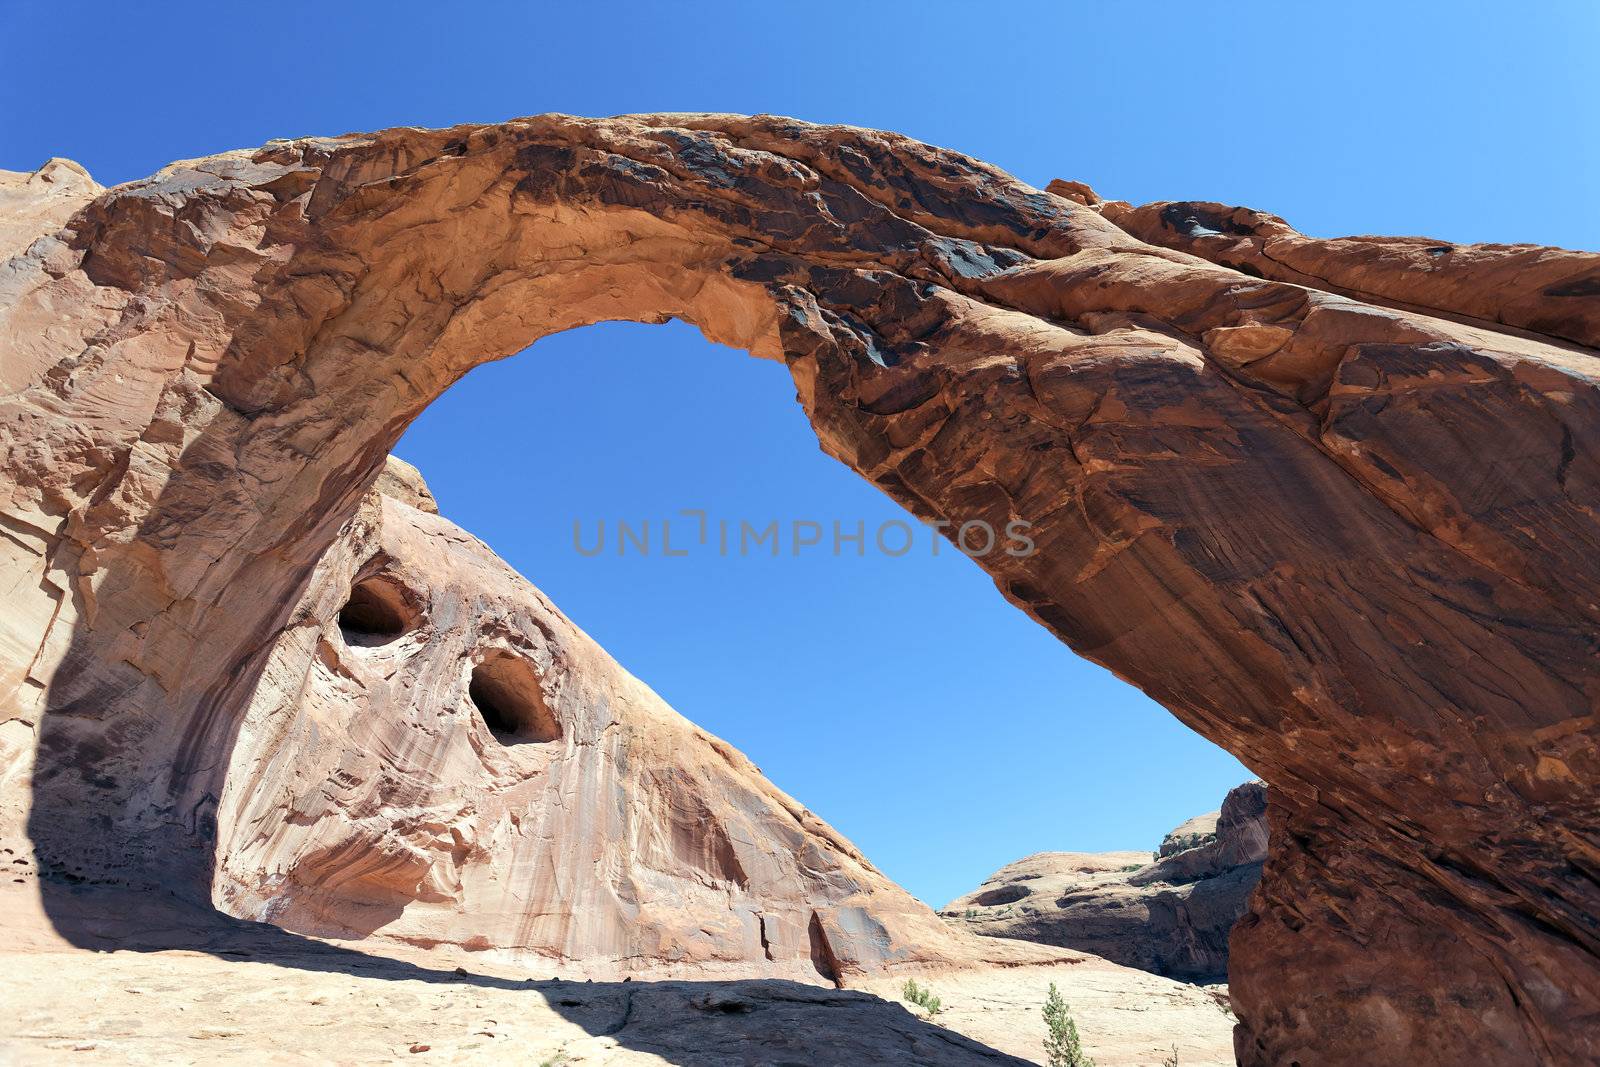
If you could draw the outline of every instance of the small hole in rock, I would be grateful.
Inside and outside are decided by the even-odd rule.
[[[360,581],[352,588],[349,599],[339,613],[338,624],[347,644],[365,646],[386,644],[413,630],[420,620],[420,613],[405,589],[392,579],[379,576]]]
[[[474,668],[469,685],[469,697],[495,738],[503,744],[556,741],[562,736],[561,725],[547,706],[536,669],[526,660],[508,652],[494,651],[486,654]]]

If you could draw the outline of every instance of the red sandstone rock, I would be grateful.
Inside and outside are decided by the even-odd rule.
[[[1123,229],[1149,243],[1188,252],[1252,276],[1290,282],[1379,304],[1491,326],[1518,328],[1594,347],[1600,340],[1600,273],[1593,254],[1531,245],[1459,245],[1418,237],[1382,237],[1310,238],[1295,231],[1281,218],[1258,211],[1212,203],[1166,202],[1138,206],[1094,200],[1094,206]],[[1083,195],[1081,183],[1052,182],[1049,189],[1061,195]]]
[[[1037,555],[984,559],[1002,594],[1087,656],[1128,678],[1272,783],[1274,840],[1254,909],[1234,934],[1231,978],[1242,1063],[1590,1063],[1600,1056],[1600,841],[1596,837],[1600,465],[1591,285],[1600,257],[1548,250],[1315,241],[1235,219],[1239,234],[1184,213],[1171,236],[1148,213],[1038,192],[974,160],[889,134],[767,117],[674,115],[590,121],[552,115],[492,126],[289,141],[182,164],[100,195],[0,267],[0,589],[0,693],[7,694],[8,841],[27,841],[55,888],[72,879],[207,893],[228,760],[280,633],[407,422],[462,373],[552,332],[607,318],[692,320],[710,337],[786,363],[823,447],[924,518],[1032,522]]]

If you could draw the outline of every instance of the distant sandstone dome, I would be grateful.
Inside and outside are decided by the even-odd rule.
[[[1259,881],[1268,846],[1267,787],[1253,780],[1229,791],[1220,810],[1190,819],[1168,834],[1153,857],[1149,850],[1096,853],[1048,852],[1035,854],[1001,868],[973,892],[952,900],[941,912],[947,920],[986,936],[1016,938],[1083,951],[1123,964],[1186,981],[1221,982],[1228,977],[1228,938],[1235,923],[1246,913],[1250,895]]]

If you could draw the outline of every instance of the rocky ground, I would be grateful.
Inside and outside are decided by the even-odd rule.
[[[1052,966],[982,967],[923,976],[945,1006],[933,1019],[901,1002],[902,980],[884,978],[847,990],[775,979],[714,981],[594,981],[551,977],[550,969],[486,965],[480,954],[437,951],[393,959],[222,917],[201,921],[174,907],[136,934],[122,938],[116,913],[124,904],[106,891],[78,891],[76,916],[58,915],[71,942],[42,918],[32,885],[0,888],[0,1020],[0,1064],[218,1064],[509,1062],[534,1065],[671,1064],[699,1067],[889,1064],[941,1065],[1043,1062],[1040,1007],[1051,981],[1068,997],[1088,1049],[1101,1067],[1154,1066],[1175,1041],[1183,1064],[1232,1064],[1231,1019],[1216,990],[1185,985],[1091,957]]]
[[[1035,1064],[1045,1062],[1040,1009],[1052,982],[1068,1002],[1086,1049],[1099,1067],[1156,1067],[1176,1048],[1182,1065],[1234,1065],[1231,1016],[1225,986],[1199,986],[1177,982],[1088,955],[1078,964],[1037,967],[975,969],[930,977],[923,982],[944,1002],[935,1023]],[[864,982],[862,988],[898,1000],[902,985],[886,978]]]
[[[0,953],[9,980],[0,995],[0,1012],[12,1022],[0,1043],[0,1059],[7,1063],[160,1064],[268,1063],[513,1062],[536,1064],[674,1064],[701,1067],[737,1064],[994,1064],[1044,1062],[1039,1008],[1051,981],[1068,997],[1090,1053],[1102,1067],[1155,1065],[1176,1041],[1183,1064],[1232,1064],[1232,1017],[1207,991],[1097,960],[1071,965],[964,972],[929,978],[946,1006],[930,1023],[898,1002],[896,982],[874,983],[869,991],[837,990],[779,980],[620,983],[509,979],[431,971],[376,959],[346,970],[189,951],[90,953]]]

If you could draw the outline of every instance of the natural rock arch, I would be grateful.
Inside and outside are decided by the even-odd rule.
[[[1563,252],[1391,241],[1312,242],[1197,207],[1139,215],[1065,185],[1049,196],[971,159],[889,134],[764,117],[646,116],[601,121],[549,116],[490,126],[289,141],[182,165],[105,193],[67,181],[78,214],[41,213],[40,236],[0,274],[0,331],[10,339],[0,420],[10,575],[20,596],[3,636],[24,654],[0,684],[42,714],[31,830],[43,861],[71,877],[139,885],[186,871],[203,883],[220,768],[261,648],[410,419],[471,366],[516,352],[544,334],[604,319],[688,319],[714,339],[787,363],[822,446],[924,519],[1032,522],[1037,555],[984,559],[1002,594],[1085,655],[1129,679],[1272,783],[1274,841],[1261,890],[1234,940],[1232,980],[1242,1063],[1586,1063],[1600,1053],[1600,842],[1595,839],[1595,550],[1597,364],[1596,258]],[[1287,240],[1296,284],[1264,279]]]

